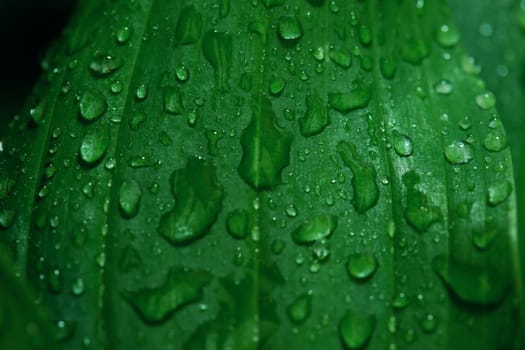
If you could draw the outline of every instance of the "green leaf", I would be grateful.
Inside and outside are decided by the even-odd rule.
[[[0,154],[0,210],[3,216],[0,242],[12,251],[22,275],[35,289],[52,317],[75,325],[71,335],[62,342],[64,347],[164,349],[167,344],[176,349],[386,349],[519,349],[521,283],[516,245],[515,187],[510,153],[502,139],[505,134],[494,108],[494,99],[476,75],[454,33],[440,29],[451,21],[446,2],[281,0],[196,2],[143,0],[135,1],[82,1],[64,36],[50,52],[50,69],[36,87],[19,119],[13,122]],[[46,104],[33,117],[30,111],[40,100]]]

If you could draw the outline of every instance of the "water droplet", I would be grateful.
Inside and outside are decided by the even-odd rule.
[[[417,231],[421,233],[426,232],[432,224],[441,220],[442,216],[440,208],[436,206],[429,205],[427,195],[421,191],[417,189],[420,179],[419,175],[413,171],[409,171],[403,175],[402,180],[407,188],[406,201],[406,207],[404,212],[404,216],[408,223]]]
[[[444,47],[447,48],[453,47],[459,42],[460,38],[459,32],[455,26],[444,24],[439,27],[436,38],[439,44]]]
[[[404,60],[409,63],[416,65],[422,64],[423,59],[429,55],[430,51],[428,47],[426,42],[421,39],[409,38],[401,50],[401,54]]]
[[[140,255],[136,249],[132,245],[128,244],[122,251],[118,263],[118,268],[121,273],[128,273],[133,270],[139,267],[142,263]]]
[[[322,215],[313,216],[304,221],[297,229],[292,232],[292,237],[296,243],[301,244],[307,244],[315,242],[315,241],[328,238],[335,230],[337,226],[337,217],[331,215],[325,214],[320,214]]]
[[[333,49],[331,49],[329,53],[330,60],[342,68],[346,69],[350,67],[352,63],[352,56],[347,52],[343,50]]]
[[[376,258],[373,254],[369,253],[357,253],[349,256],[346,266],[348,274],[353,278],[357,280],[365,280],[372,276],[376,271],[378,267],[378,263]]]
[[[499,128],[495,130],[488,133],[484,140],[483,144],[485,148],[489,151],[493,152],[497,152],[505,149],[508,145],[507,139],[505,134],[502,128]]]
[[[395,152],[400,156],[405,157],[409,156],[413,154],[413,143],[410,137],[407,136],[396,131],[394,131],[393,134],[393,143]]]
[[[113,82],[112,83],[110,89],[113,94],[119,94],[122,90],[123,89],[123,85],[121,81],[117,80]]]
[[[119,59],[114,57],[115,56],[107,55],[100,54],[95,56],[89,65],[89,68],[92,74],[96,77],[102,77],[110,75],[116,71],[122,66],[123,62]]]
[[[269,87],[269,91],[272,95],[277,96],[281,95],[284,90],[286,85],[286,81],[282,78],[274,76],[273,76],[270,81]]]
[[[506,180],[499,183],[495,184],[491,186],[487,189],[487,200],[488,204],[492,206],[496,206],[504,202],[510,195],[512,193],[513,187],[509,180]]]
[[[362,315],[352,311],[348,311],[341,320],[339,327],[339,333],[344,345],[350,349],[363,349],[370,339],[376,327],[376,318],[372,315]]]
[[[296,206],[293,204],[291,204],[287,206],[285,211],[287,216],[292,217],[296,217],[298,213]]]
[[[487,229],[483,230],[475,231],[472,235],[472,239],[474,244],[478,249],[483,250],[487,249],[490,245],[498,233],[497,230],[493,229]]]
[[[48,284],[49,288],[52,293],[60,293],[62,289],[62,275],[60,270],[58,269],[51,269],[48,276]]]
[[[10,227],[14,222],[14,220],[16,216],[16,211],[12,209],[1,209],[0,212],[0,228],[6,229]]]
[[[72,234],[72,241],[75,247],[82,247],[85,243],[87,240],[87,228],[85,225],[81,224],[76,227],[75,227]]]
[[[195,6],[191,5],[191,6],[186,7],[181,10],[177,22],[175,32],[175,37],[178,43],[183,45],[196,43],[200,38],[202,29],[203,21],[201,14],[196,10]]]
[[[426,314],[420,324],[422,329],[426,333],[433,333],[437,328],[437,324],[438,326],[437,320],[433,314]]]
[[[358,29],[358,36],[360,43],[364,46],[368,46],[371,44],[372,40],[372,33],[369,27],[365,25],[360,25]]]
[[[406,294],[402,292],[401,292],[397,294],[396,295],[392,303],[393,308],[398,309],[403,309],[408,306],[409,300],[408,302],[408,298]]]
[[[80,148],[80,155],[83,161],[89,164],[93,164],[97,162],[103,158],[109,146],[110,137],[109,134],[109,130],[105,128],[95,128],[88,132],[84,137],[81,143]]]
[[[467,164],[473,159],[474,155],[474,151],[473,146],[469,144],[462,141],[456,141],[448,145],[445,149],[445,157],[451,164],[456,165]]]
[[[152,324],[157,324],[166,321],[173,313],[187,305],[198,301],[202,298],[203,292],[203,288],[211,281],[211,275],[203,271],[190,271],[180,268],[174,268],[169,271],[166,279],[160,286],[152,288],[147,288],[136,291],[124,291],[122,294],[124,298],[140,316],[146,322]]]
[[[451,94],[453,90],[453,86],[451,82],[443,79],[443,80],[438,81],[434,86],[434,91],[435,89],[436,93],[443,95],[449,95]]]
[[[148,94],[148,90],[145,84],[139,84],[136,90],[136,97],[138,100],[142,100],[146,99]]]
[[[347,113],[353,110],[367,107],[371,97],[371,89],[369,85],[356,81],[352,82],[352,89],[348,92],[328,93],[329,103],[330,107],[342,113]]]
[[[134,113],[129,123],[131,129],[133,130],[137,130],[142,123],[145,122],[145,121],[147,117],[145,113],[143,112],[138,112]]]
[[[163,215],[160,221],[158,228],[159,233],[170,242],[175,245],[184,245],[204,236],[209,230],[215,221],[222,207],[222,202],[224,194],[222,187],[217,182],[215,167],[211,161],[207,161],[196,158],[190,158],[184,168],[174,171],[170,177],[170,181],[172,193],[176,200],[176,204],[173,210]]]
[[[377,204],[379,197],[379,188],[377,184],[377,174],[375,168],[370,164],[365,162],[357,152],[355,145],[349,143],[342,140],[337,146],[337,150],[343,160],[344,164],[351,169],[353,176],[351,181],[354,192],[353,204],[356,211],[362,214],[372,208]]]
[[[221,32],[208,31],[204,35],[202,42],[202,50],[203,54],[206,59],[214,69],[215,73],[215,80],[216,86],[219,90],[224,91],[230,90],[228,82],[229,76],[229,70],[231,66],[233,47],[232,36],[228,34]]]
[[[279,37],[284,40],[294,42],[301,38],[303,34],[302,26],[299,20],[296,16],[284,16],[279,19],[278,33]]]
[[[490,109],[494,107],[496,103],[496,99],[494,94],[490,91],[486,91],[486,92],[480,94],[476,96],[476,103],[478,107],[484,110],[486,110]]]
[[[181,95],[178,88],[173,86],[165,86],[163,92],[164,106],[165,112],[176,115],[182,115],[184,112],[184,107],[182,101]]]
[[[308,137],[316,135],[322,132],[329,122],[328,110],[327,109],[326,104],[317,93],[311,93],[307,94],[305,99],[306,109],[305,115],[299,119],[300,131],[303,136]]]
[[[227,218],[226,222],[226,226],[229,233],[235,238],[241,239],[245,239],[249,233],[249,213],[245,210],[237,210],[230,212]]]
[[[142,191],[140,185],[134,180],[124,180],[120,188],[119,195],[119,205],[122,215],[126,218],[131,218],[137,215],[139,209],[140,203],[142,196]]]
[[[107,110],[108,106],[105,98],[102,94],[97,91],[91,89],[87,89],[82,95],[80,99],[79,105],[80,113],[83,119],[90,121],[96,120],[102,116]]]
[[[282,253],[286,245],[286,243],[284,240],[280,239],[275,239],[271,244],[271,249],[274,254],[278,255]]]
[[[307,320],[311,313],[311,304],[312,296],[306,293],[294,299],[293,303],[288,306],[286,310],[288,316],[291,321],[296,324],[301,324]]]
[[[185,66],[184,65],[180,65],[176,67],[175,71],[176,77],[179,82],[186,82],[188,81],[190,77],[190,73],[189,69]]]
[[[468,304],[485,305],[494,305],[500,303],[505,297],[510,286],[510,282],[508,274],[501,273],[486,265],[478,266],[463,263],[455,260],[444,255],[439,255],[433,259],[432,264],[434,270],[443,281],[449,290],[460,300]]]
[[[35,124],[39,126],[43,124],[44,123],[44,119],[46,107],[46,100],[44,99],[42,100],[41,100],[33,106],[30,110],[30,114],[32,119]]]
[[[71,287],[71,292],[72,290],[73,295],[78,296],[82,295],[84,292],[84,282],[82,278],[81,277],[77,277],[74,281]]]
[[[397,69],[397,64],[396,60],[390,57],[382,57],[380,60],[380,70],[384,78],[389,80],[393,78]]]
[[[116,35],[116,39],[119,44],[124,44],[128,42],[133,32],[132,28],[128,26],[124,26],[117,30]]]
[[[67,322],[63,320],[61,320],[57,322],[56,323],[54,331],[55,335],[55,339],[58,341],[63,342],[71,338],[74,333],[75,327],[73,323],[71,322]]]
[[[240,163],[238,169],[240,175],[244,181],[256,190],[260,190],[273,187],[281,183],[281,170],[289,164],[289,156],[292,138],[290,134],[284,132],[279,128],[275,124],[276,117],[270,101],[265,96],[254,96],[252,108],[252,118],[249,125],[243,132],[241,136],[241,143],[243,151],[243,155]]]

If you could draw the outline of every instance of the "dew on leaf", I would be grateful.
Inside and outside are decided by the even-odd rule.
[[[123,44],[127,43],[130,39],[133,32],[132,28],[128,26],[123,26],[116,31],[116,39],[119,44]]]
[[[367,107],[371,97],[371,89],[370,85],[360,82],[356,81],[352,84],[353,88],[349,91],[345,92],[332,92],[328,94],[329,104],[332,108],[342,113],[347,113],[353,110],[362,108]]]
[[[97,54],[92,60],[89,64],[89,68],[92,74],[96,77],[103,77],[108,76],[116,71],[121,67],[123,63],[120,59],[110,55]]]
[[[229,90],[229,86],[228,82],[229,78],[229,72],[232,60],[233,44],[233,40],[231,35],[224,32],[207,31],[204,35],[202,42],[202,52],[204,56],[213,68],[215,73],[215,79],[216,87],[223,92]]]
[[[182,115],[184,112],[184,107],[182,101],[181,95],[178,88],[173,86],[166,86],[163,90],[164,109],[168,113],[175,115]]]
[[[346,268],[349,275],[354,279],[363,281],[367,279],[373,275],[377,271],[378,265],[377,259],[374,254],[368,253],[357,253],[349,256],[346,264]]]
[[[331,215],[325,214],[320,214],[322,215],[313,216],[307,219],[296,229],[292,233],[292,237],[295,242],[299,244],[307,244],[312,243],[319,240],[328,238],[335,230],[337,226],[337,217]]]
[[[311,313],[312,296],[307,293],[299,296],[286,308],[286,312],[289,318],[293,323],[298,324],[304,323],[307,320]]]
[[[453,165],[457,165],[466,164],[473,160],[474,156],[474,151],[473,146],[469,144],[462,141],[455,141],[447,146],[444,151],[447,161]]]
[[[493,152],[497,152],[503,150],[508,146],[507,138],[502,128],[499,128],[495,130],[488,133],[483,142],[483,146],[489,151]]]
[[[125,218],[131,218],[137,215],[139,209],[140,203],[142,196],[142,191],[140,185],[134,180],[126,180],[122,182],[119,192],[119,205],[121,213]]]
[[[438,43],[442,46],[446,48],[454,47],[458,43],[460,39],[459,31],[452,25],[444,24],[439,27],[436,37]]]
[[[44,123],[44,119],[46,107],[46,103],[47,104],[45,99],[43,99],[38,102],[32,107],[31,106],[30,113],[31,117],[34,123],[39,126],[43,124]]]
[[[512,193],[513,187],[509,180],[506,180],[499,183],[490,186],[487,190],[487,201],[490,206],[496,206],[504,202],[510,195]]]
[[[377,321],[375,316],[362,314],[352,311],[348,311],[341,320],[339,324],[339,334],[344,345],[350,349],[363,349],[372,336],[376,326]]]
[[[5,209],[0,209],[0,228],[5,229],[11,227],[14,222],[16,215],[16,211],[13,209],[9,209],[3,208]]]
[[[496,103],[496,99],[494,94],[489,91],[487,91],[478,95],[477,95],[475,100],[478,107],[484,110],[486,110],[490,109],[494,107]]]
[[[180,11],[175,30],[175,37],[178,43],[183,45],[196,43],[200,38],[203,24],[203,20],[201,14],[196,10],[195,6],[191,5],[184,8]]]
[[[135,112],[131,118],[129,124],[130,128],[133,130],[137,130],[142,123],[144,123],[147,117],[145,113],[143,112]]]
[[[234,210],[228,214],[226,221],[226,227],[228,232],[235,238],[240,239],[244,239],[248,236],[249,232],[249,213],[245,210]]]
[[[79,102],[79,106],[80,114],[82,118],[88,121],[92,121],[97,119],[101,117],[107,110],[108,106],[105,97],[99,92],[95,90],[91,89],[87,89],[82,95]]]
[[[93,164],[101,160],[104,156],[109,146],[110,137],[109,134],[109,130],[106,128],[95,128],[88,132],[84,137],[81,143],[80,148],[80,155],[82,160],[88,164]]]
[[[303,136],[308,137],[316,135],[322,132],[329,122],[328,110],[327,109],[326,104],[317,93],[311,93],[306,95],[305,101],[306,107],[306,111],[303,117],[302,116],[299,120],[300,131]]]
[[[396,131],[395,131],[393,133],[393,143],[394,149],[397,154],[402,157],[407,157],[413,154],[413,143],[410,137],[407,136]]]
[[[284,16],[280,18],[278,28],[278,34],[280,38],[286,41],[290,41],[294,42],[302,37],[303,31],[301,23],[296,16]]]
[[[281,95],[284,90],[286,85],[286,81],[282,78],[274,76],[273,76],[270,81],[269,86],[269,91],[271,95],[277,96]]]

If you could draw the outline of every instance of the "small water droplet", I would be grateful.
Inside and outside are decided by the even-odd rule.
[[[434,315],[429,313],[430,314],[426,314],[420,324],[422,328],[425,333],[433,333],[437,328],[437,324],[438,326],[437,320]]]
[[[189,69],[185,66],[184,65],[180,65],[176,67],[175,71],[176,77],[179,82],[187,82],[190,78],[190,73]]]
[[[476,96],[476,103],[478,107],[484,110],[486,110],[490,109],[494,107],[496,103],[496,99],[494,94],[490,91],[486,91],[486,92],[480,94]]]
[[[343,50],[333,49],[331,49],[329,53],[330,60],[342,68],[346,69],[350,67],[352,63],[352,56],[347,52]]]
[[[142,84],[139,84],[136,90],[136,98],[139,100],[143,100],[147,98],[148,92],[147,86],[145,84],[141,83]]]
[[[274,76],[273,76],[270,81],[269,87],[269,91],[272,95],[277,96],[281,95],[284,90],[286,85],[286,81],[282,78]]]
[[[504,202],[510,195],[512,193],[513,187],[509,180],[506,180],[491,186],[487,190],[487,200],[488,204],[492,206],[496,206]]]
[[[99,54],[95,56],[89,65],[89,68],[92,74],[96,77],[104,77],[110,75],[119,69],[123,64],[122,60],[110,55]]]
[[[447,80],[443,79],[439,81],[434,85],[434,91],[435,89],[436,93],[443,95],[450,95],[453,91],[453,86],[451,82]]]
[[[249,213],[245,210],[235,210],[230,212],[227,218],[226,222],[226,226],[229,233],[235,238],[240,239],[244,239],[248,236],[249,232]]]
[[[289,204],[286,208],[286,210],[285,211],[287,216],[292,217],[296,217],[298,213],[296,206],[293,204]]]
[[[360,25],[358,29],[358,36],[360,43],[364,46],[368,46],[371,44],[372,40],[372,34],[371,30],[368,26],[364,25]]]
[[[71,287],[71,292],[72,290],[73,295],[78,296],[82,295],[84,292],[84,282],[82,278],[81,277],[77,277],[74,281]]]
[[[128,42],[133,32],[132,28],[128,26],[124,26],[120,28],[119,28],[116,33],[116,39],[119,44],[124,44]]]
[[[178,115],[182,115],[184,112],[184,107],[182,101],[181,95],[178,88],[173,86],[164,87],[163,94],[164,104],[164,108],[166,112],[171,114]]]
[[[44,123],[44,119],[46,107],[46,100],[44,99],[42,100],[41,100],[33,106],[30,110],[30,114],[32,119],[35,124],[39,126],[43,124]]]
[[[129,123],[130,128],[133,130],[137,130],[142,123],[144,123],[147,117],[145,113],[143,112],[135,112],[132,117]]]
[[[447,24],[444,24],[439,27],[436,37],[439,44],[444,47],[447,48],[453,47],[459,42],[460,38],[459,32],[455,26]]]

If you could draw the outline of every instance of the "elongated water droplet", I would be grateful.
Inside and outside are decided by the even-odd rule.
[[[426,314],[420,324],[422,329],[425,333],[432,333],[436,331],[438,325],[436,317],[432,314]]]
[[[351,277],[357,280],[365,280],[372,276],[376,271],[378,267],[378,263],[376,258],[373,254],[369,253],[357,253],[349,256],[348,260],[346,265],[347,271]]]
[[[293,303],[288,306],[286,310],[289,318],[293,323],[297,324],[301,324],[307,320],[311,313],[311,308],[312,296],[306,293],[296,298]]]
[[[10,227],[13,223],[16,216],[16,211],[12,209],[1,209],[0,212],[0,228],[6,229]]]
[[[149,288],[136,291],[124,291],[122,294],[124,298],[142,318],[146,323],[157,324],[166,321],[172,314],[186,305],[199,301],[202,297],[203,293],[203,288],[211,281],[211,275],[203,271],[187,271],[187,269],[178,268],[174,268],[170,270],[166,279],[160,286],[153,288]]]
[[[195,6],[191,5],[182,9],[180,12],[176,26],[175,33],[175,37],[178,43],[184,45],[188,44],[192,44],[196,42],[200,39],[202,29],[203,21],[201,14],[196,10]]]
[[[95,128],[87,133],[84,137],[81,143],[80,148],[80,155],[83,161],[89,164],[93,164],[97,162],[102,159],[108,149],[110,140],[109,131],[107,128]]]
[[[413,154],[413,143],[410,137],[407,136],[396,131],[394,131],[393,136],[393,143],[395,152],[400,156],[405,157],[409,156]]]
[[[136,90],[136,98],[140,101],[146,99],[148,94],[148,90],[145,84],[139,84]]]
[[[128,42],[133,32],[132,28],[128,26],[124,26],[117,30],[116,35],[116,39],[119,44],[124,44]]]
[[[354,192],[353,204],[356,211],[362,214],[372,208],[377,204],[379,197],[379,188],[377,184],[377,174],[375,168],[370,164],[364,161],[358,153],[354,145],[344,141],[341,141],[337,146],[337,150],[345,165],[351,169],[353,176],[351,181]]]
[[[134,113],[131,119],[129,124],[131,129],[134,130],[138,129],[141,124],[146,121],[146,114],[143,112],[137,112],[135,113]]]
[[[99,92],[91,89],[87,89],[82,95],[80,99],[79,105],[80,113],[83,119],[90,121],[96,120],[102,116],[107,110],[108,106],[105,97]]]
[[[433,259],[432,264],[434,270],[441,278],[450,291],[458,298],[465,303],[483,305],[492,305],[500,303],[506,295],[510,286],[510,282],[508,274],[499,272],[494,270],[489,266],[475,266],[459,262],[444,255],[440,255]]]
[[[304,221],[297,229],[292,232],[292,237],[296,243],[301,244],[307,244],[315,242],[315,241],[328,238],[335,230],[337,227],[337,217],[331,215],[325,214],[315,216],[311,217]]]
[[[346,69],[350,67],[352,63],[352,56],[347,52],[343,50],[334,49],[330,49],[329,54],[330,60],[342,68]]]
[[[299,20],[296,16],[284,16],[279,19],[278,33],[279,37],[284,40],[294,42],[301,38],[303,34],[302,26]]]
[[[241,143],[243,151],[243,155],[240,163],[238,169],[240,175],[244,181],[256,190],[260,190],[273,187],[281,183],[281,171],[289,162],[289,156],[292,138],[290,134],[283,131],[275,125],[276,116],[272,108],[271,102],[265,96],[254,96],[252,108],[252,118],[250,123],[241,136]]]
[[[442,216],[441,211],[438,206],[433,206],[429,204],[427,195],[421,191],[417,189],[420,179],[419,175],[413,171],[409,171],[403,175],[402,180],[407,189],[406,200],[406,207],[404,212],[404,216],[408,223],[417,231],[421,233],[425,232],[429,229],[431,225],[441,220]]]
[[[235,238],[244,239],[248,236],[249,232],[249,213],[245,210],[236,210],[229,213],[226,222],[226,226],[229,233]]]
[[[212,162],[194,158],[190,158],[184,168],[174,171],[170,177],[171,191],[176,200],[176,204],[173,210],[163,215],[160,221],[158,228],[159,233],[170,242],[175,245],[185,245],[205,235],[216,220],[217,217],[222,207],[222,202],[224,194],[222,187],[217,183],[216,170]]]
[[[478,249],[483,250],[487,249],[498,234],[498,231],[494,229],[490,229],[488,228],[484,230],[475,231],[472,236],[472,239],[474,244]]]
[[[102,77],[110,75],[119,69],[123,65],[122,60],[114,57],[115,56],[107,55],[100,54],[95,56],[89,65],[89,68],[92,74],[96,77]]]
[[[204,35],[202,42],[202,50],[203,54],[206,59],[214,69],[215,73],[215,80],[216,86],[219,90],[224,91],[229,90],[229,86],[228,82],[229,78],[229,70],[231,66],[232,59],[233,45],[232,36],[223,32],[208,31]]]
[[[269,87],[269,91],[272,95],[277,96],[281,95],[281,94],[284,90],[286,85],[286,81],[282,78],[273,76],[270,82]]]
[[[45,99],[44,99],[42,100],[41,100],[33,106],[30,110],[30,114],[32,119],[35,124],[39,126],[43,124],[44,123],[44,119],[46,107],[46,103],[47,104]]]
[[[163,92],[164,106],[165,112],[176,115],[182,115],[185,110],[182,101],[181,95],[178,88],[173,86],[165,86]]]
[[[365,25],[360,25],[358,29],[358,36],[360,43],[364,46],[368,46],[371,44],[372,40],[372,33],[369,27]]]
[[[306,111],[304,116],[299,119],[300,131],[303,136],[308,137],[316,135],[322,132],[329,122],[328,111],[326,104],[317,93],[306,94],[305,105],[306,103]]]
[[[474,157],[474,153],[473,146],[469,144],[462,141],[456,141],[448,145],[445,149],[445,157],[451,164],[456,165],[466,164],[470,162]]]
[[[126,218],[131,218],[137,215],[139,209],[140,203],[142,196],[142,191],[140,185],[134,180],[125,180],[122,184],[120,188],[119,195],[119,204],[122,215]]]
[[[344,345],[350,349],[363,349],[370,339],[376,327],[376,317],[372,315],[362,315],[352,311],[348,311],[342,319],[339,325],[339,333]]]

